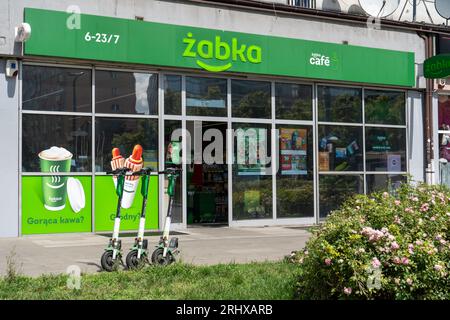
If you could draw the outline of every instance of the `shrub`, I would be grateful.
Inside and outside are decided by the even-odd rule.
[[[304,250],[296,255],[295,262],[301,264],[296,291],[299,299],[450,299],[449,260],[450,248],[449,234],[450,214],[450,191],[443,186],[429,186],[421,184],[414,186],[404,183],[392,194],[381,192],[368,195],[358,195],[345,202],[340,209],[331,213],[324,224],[315,229]]]

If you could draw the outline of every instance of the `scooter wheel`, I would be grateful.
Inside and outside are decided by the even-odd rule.
[[[146,255],[141,255],[140,259],[139,257],[138,259],[138,251],[136,250],[132,250],[127,254],[126,261],[126,262],[128,269],[133,270],[140,269],[144,267],[146,261],[145,256]]]
[[[117,256],[115,260],[113,258],[113,251],[105,251],[102,256],[101,259],[101,263],[102,269],[108,272],[116,271],[118,268],[118,261]]]
[[[170,264],[174,262],[175,260],[173,256],[170,252],[167,252],[167,254],[165,258],[163,255],[164,249],[162,248],[157,248],[153,253],[151,259],[152,260],[152,264],[156,265],[165,266]]]

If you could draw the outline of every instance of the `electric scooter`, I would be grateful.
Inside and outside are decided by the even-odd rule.
[[[128,254],[126,258],[126,264],[129,269],[139,269],[143,267],[148,260],[148,253],[147,249],[148,245],[148,240],[144,239],[144,235],[146,216],[146,209],[148,194],[150,175],[152,171],[150,168],[144,168],[139,171],[133,173],[132,175],[137,176],[141,176],[141,192],[143,199],[140,219],[139,224],[138,233],[133,246]]]
[[[152,254],[151,258],[152,264],[164,266],[173,263],[175,260],[175,255],[178,254],[178,238],[174,237],[169,240],[171,220],[173,207],[173,202],[175,186],[176,180],[180,173],[181,169],[175,168],[169,168],[159,174],[168,174],[168,185],[167,192],[169,199],[168,209],[163,230],[163,234],[160,239],[159,243],[157,247]]]
[[[115,170],[107,172],[107,174],[111,174],[117,177],[117,182],[116,193],[118,197],[118,201],[117,205],[116,214],[114,222],[114,228],[112,237],[109,241],[108,247],[105,250],[101,258],[101,265],[104,270],[109,272],[117,270],[119,263],[122,263],[121,240],[119,240],[120,220],[121,206],[124,187],[125,175],[131,169],[127,168],[119,168]]]

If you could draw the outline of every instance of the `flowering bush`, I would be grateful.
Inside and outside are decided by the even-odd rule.
[[[450,191],[442,186],[432,186],[403,184],[394,194],[382,193],[355,196],[344,203],[340,209],[332,212],[324,223],[314,231],[304,250],[295,256],[295,262],[301,264],[297,286],[298,297],[302,299],[450,299],[450,244],[449,237],[450,215]]]

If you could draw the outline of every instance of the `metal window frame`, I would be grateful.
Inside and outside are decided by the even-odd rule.
[[[95,121],[96,117],[107,118],[158,119],[158,151],[159,169],[164,169],[164,160],[165,151],[164,140],[165,120],[181,121],[182,129],[186,131],[186,121],[196,121],[194,120],[221,122],[226,123],[229,135],[234,123],[243,123],[266,124],[275,130],[278,125],[296,125],[311,126],[313,137],[313,174],[314,196],[314,217],[284,218],[278,218],[276,201],[277,183],[275,167],[279,166],[279,157],[275,154],[277,138],[273,130],[271,147],[273,160],[272,165],[272,219],[265,219],[233,220],[233,181],[232,166],[234,141],[231,136],[227,136],[228,183],[228,223],[229,227],[297,224],[304,225],[320,223],[320,199],[319,180],[321,175],[346,175],[363,176],[364,192],[367,191],[367,175],[377,174],[404,175],[409,173],[409,162],[406,158],[406,171],[398,172],[366,171],[365,128],[376,127],[405,129],[406,143],[406,155],[409,155],[409,111],[407,97],[408,89],[377,86],[368,86],[364,84],[349,84],[338,82],[316,82],[312,80],[298,78],[268,77],[253,75],[245,76],[222,74],[207,74],[194,71],[190,72],[185,70],[167,70],[151,68],[114,67],[98,66],[94,64],[81,64],[53,63],[34,61],[23,61],[21,65],[29,65],[91,70],[92,82],[92,112],[88,113],[84,112],[22,110],[22,66],[20,69],[19,96],[19,236],[22,230],[21,221],[22,217],[21,206],[21,184],[22,176],[44,175],[42,173],[22,172],[22,114],[28,114],[86,116],[92,118],[92,172],[85,172],[71,173],[72,176],[91,176],[92,208],[91,213],[92,221],[91,232],[95,232],[95,177],[106,173],[95,171]],[[135,72],[158,74],[158,115],[133,114],[95,113],[95,73],[97,71]],[[319,172],[318,161],[318,125],[348,126],[363,127],[363,155],[364,171],[329,172]],[[186,115],[186,77],[213,78],[220,78],[227,80],[227,116],[214,117]],[[331,122],[318,121],[318,98],[317,91],[319,86],[328,86],[360,89],[362,101],[362,122],[351,123]],[[268,82],[271,87],[271,118],[241,118],[232,116],[232,80]],[[370,90],[404,92],[405,98],[405,125],[370,124],[365,122],[365,90]],[[312,91],[312,120],[286,119],[276,119],[276,83],[287,84],[294,84],[310,86]],[[170,115],[164,113],[164,79],[165,75],[173,75],[180,76],[182,84],[181,93],[181,115]],[[187,194],[186,151],[183,155],[184,170],[182,176],[182,222],[173,224],[174,230],[187,228]],[[158,228],[162,228],[165,214],[164,201],[159,201],[159,215]],[[160,195],[164,194],[164,176],[160,175],[158,191]],[[186,150],[186,139],[183,139],[182,149]]]

